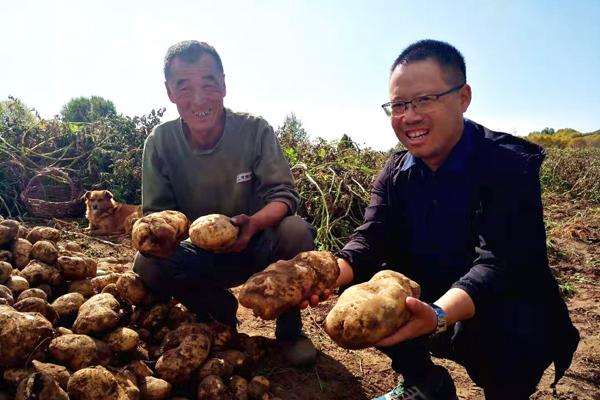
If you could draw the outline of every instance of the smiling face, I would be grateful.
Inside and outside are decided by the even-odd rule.
[[[437,100],[436,109],[427,113],[417,114],[411,105],[404,115],[391,117],[391,124],[399,140],[412,155],[420,159],[432,170],[437,170],[446,159],[454,146],[459,140],[463,131],[463,114],[468,108],[471,98],[471,88],[466,85],[459,90],[441,97]],[[399,65],[394,69],[390,78],[390,101],[409,101],[420,96],[441,93],[456,85],[445,78],[444,72],[438,63],[430,59]]]
[[[222,134],[224,123],[224,111],[223,100],[226,94],[224,76],[213,57],[209,54],[204,54],[196,62],[188,63],[176,56],[171,63],[169,77],[165,84],[169,98],[177,107],[178,112],[188,129],[192,142],[202,147],[214,145]]]

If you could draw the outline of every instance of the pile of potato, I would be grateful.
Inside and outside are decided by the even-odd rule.
[[[21,400],[36,398],[41,400],[60,399],[90,400],[185,399],[179,392],[194,393],[193,399],[275,399],[269,390],[269,381],[263,376],[251,376],[251,367],[264,356],[268,348],[266,339],[234,332],[230,327],[216,322],[208,324],[195,322],[195,316],[175,301],[158,302],[150,295],[137,275],[133,272],[109,273],[97,276],[98,265],[96,260],[83,254],[76,244],[60,242],[60,230],[47,227],[36,227],[29,230],[15,220],[0,220],[0,375],[0,397]]]

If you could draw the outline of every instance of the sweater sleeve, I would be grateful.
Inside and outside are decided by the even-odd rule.
[[[153,132],[146,140],[143,152],[142,179],[142,208],[144,214],[165,210],[177,210],[178,208],[171,184],[169,180],[166,166],[156,147],[156,138]]]
[[[290,216],[295,213],[299,203],[299,195],[296,189],[291,171],[288,163],[284,156],[271,126],[265,122],[260,127],[258,156],[253,167],[254,172],[258,181],[257,194],[265,203],[276,201],[284,202],[288,207]]]

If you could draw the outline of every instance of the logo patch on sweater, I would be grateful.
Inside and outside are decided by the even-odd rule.
[[[251,181],[253,177],[253,175],[251,171],[247,171],[249,172],[244,172],[237,175],[236,182],[237,183],[241,183],[249,181]]]

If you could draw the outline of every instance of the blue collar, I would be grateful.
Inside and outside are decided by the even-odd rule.
[[[460,139],[452,149],[447,158],[441,166],[439,170],[445,170],[457,172],[465,171],[466,170],[468,158],[472,151],[473,143],[473,124],[468,119],[464,119],[464,129]],[[406,158],[400,170],[405,171],[416,165],[420,165],[421,167],[428,168],[421,160],[408,153]]]

